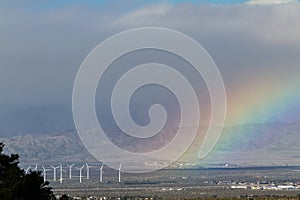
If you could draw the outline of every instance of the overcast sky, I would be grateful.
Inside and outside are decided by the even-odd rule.
[[[45,3],[36,3],[36,1],[29,1],[21,3],[16,1],[0,1],[0,108],[6,112],[13,108],[39,105],[70,104],[74,79],[82,61],[97,44],[113,34],[135,27],[156,26],[170,28],[180,31],[192,37],[205,47],[218,66],[223,76],[228,96],[229,114],[233,113],[232,108],[238,97],[242,100],[249,97],[245,94],[251,84],[255,88],[259,87],[264,88],[276,88],[280,85],[294,85],[295,90],[299,84],[300,66],[300,3],[295,0],[256,0],[244,1],[240,0],[224,1],[220,0],[204,1],[135,1],[64,1],[45,1]],[[289,106],[297,109],[300,102],[293,102]],[[258,91],[257,95],[262,95],[263,91]],[[295,93],[300,93],[296,89]]]

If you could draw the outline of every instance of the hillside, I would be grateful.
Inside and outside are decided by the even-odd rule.
[[[201,161],[192,159],[192,162],[203,164],[209,164],[228,163],[242,165],[300,165],[300,128],[299,124],[276,124],[271,123],[267,124],[250,124],[239,126],[225,128],[219,141],[212,153],[205,159]],[[0,138],[0,141],[6,144],[5,151],[9,153],[18,153],[21,157],[21,162],[28,163],[75,162],[96,161],[85,149],[75,132],[70,131],[53,134],[36,136],[29,135],[23,136],[17,136],[9,138]],[[195,146],[185,154],[195,157],[198,151]]]

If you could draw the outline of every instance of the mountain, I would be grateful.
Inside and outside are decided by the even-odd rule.
[[[0,141],[5,144],[5,152],[10,154],[11,153],[16,153],[20,155],[20,163],[27,163],[31,164],[36,163],[59,163],[63,162],[92,161],[96,161],[87,151],[82,144],[76,132],[63,132],[59,133],[47,135],[34,136],[30,135],[22,136],[18,136],[7,138],[1,138]]]
[[[192,162],[204,164],[208,164],[228,163],[240,165],[287,165],[300,165],[300,124],[265,123],[267,124],[249,124],[231,127],[225,127],[221,136],[216,146],[212,152],[208,157],[201,161],[193,159]],[[82,162],[87,161],[92,162],[96,161],[85,149],[80,140],[76,132],[70,131],[60,133],[36,136],[29,135],[23,136],[18,136],[7,138],[0,138],[0,141],[6,143],[5,151],[9,153],[19,153],[22,163],[49,163],[72,162]],[[197,157],[198,150],[198,146],[194,146],[185,154],[191,157]],[[186,160],[190,162],[191,160]]]
[[[250,165],[300,165],[300,124],[276,123],[265,123],[263,124],[248,124],[232,127],[228,127],[224,128],[223,132],[213,152],[205,160],[205,162],[212,162],[212,158],[221,163],[230,163]]]

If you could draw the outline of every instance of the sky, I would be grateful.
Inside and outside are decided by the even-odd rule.
[[[19,2],[15,1],[0,1],[0,109],[0,116],[18,109],[40,105],[71,105],[72,88],[77,71],[84,58],[97,44],[113,34],[132,28],[151,26],[165,27],[180,31],[192,37],[205,47],[218,66],[225,83],[228,101],[227,124],[263,123],[270,121],[299,122],[300,111],[299,102],[298,78],[300,73],[299,61],[300,49],[300,27],[298,21],[300,14],[300,6],[297,0],[252,0],[248,1],[236,0],[199,0],[181,1],[177,0],[163,1],[137,1],[133,0],[123,1],[60,1],[45,1],[38,3],[34,1]],[[255,112],[257,117],[252,117]]]
[[[179,0],[153,1],[142,0],[84,1],[75,0],[59,1],[8,1],[0,0],[0,138],[34,133],[41,134],[65,131],[74,127],[71,109],[73,85],[78,71],[84,59],[100,42],[117,33],[134,28],[149,27],[162,27],[179,31],[191,37],[203,46],[217,65],[224,81],[227,99],[226,106],[225,134],[217,147],[224,150],[229,147],[238,151],[244,147],[256,148],[256,144],[264,146],[283,135],[291,133],[293,137],[286,139],[297,142],[300,119],[300,28],[299,24],[300,14],[300,4],[298,0],[195,0],[183,1]],[[109,105],[106,101],[112,86],[110,81],[119,77],[121,72],[117,67],[130,67],[145,61],[152,56],[165,64],[175,67],[192,78],[190,83],[200,83],[197,92],[201,114],[201,127],[197,138],[194,143],[196,151],[192,151],[192,156],[197,157],[202,137],[210,118],[210,96],[201,77],[193,77],[193,71],[188,71],[189,65],[178,58],[163,52],[154,52],[148,51],[134,52],[114,63],[106,78],[102,80],[105,84],[98,88],[95,105],[100,123],[107,130],[115,130],[115,125],[109,114]],[[149,106],[158,102],[165,106],[166,110],[172,117],[167,120],[166,127],[173,130],[160,136],[158,141],[169,142],[169,135],[178,124],[179,113],[178,104],[173,95],[162,88],[150,88],[145,87],[135,93],[130,109],[133,118],[138,125],[147,125],[149,121],[148,110]],[[145,139],[141,148],[146,151],[154,146]],[[114,137],[120,148],[124,140]],[[278,145],[290,151],[288,144]],[[112,136],[118,136],[119,132],[109,131]],[[235,157],[231,155],[223,156],[224,160]],[[239,158],[246,158],[242,150]],[[130,140],[133,147],[137,141]],[[289,156],[298,154],[293,151]],[[215,160],[221,161],[222,155]],[[266,152],[266,159],[270,155]],[[162,146],[166,143],[158,143]]]

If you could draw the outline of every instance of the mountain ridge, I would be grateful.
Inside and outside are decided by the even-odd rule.
[[[300,124],[277,124],[270,123],[266,124],[241,125],[229,128],[225,127],[221,136],[216,146],[210,155],[202,161],[197,160],[190,161],[196,163],[228,163],[237,164],[246,163],[258,165],[278,165],[287,164],[300,166]],[[19,153],[21,163],[74,162],[83,162],[87,161],[95,162],[96,160],[85,148],[80,139],[75,131],[66,131],[60,132],[38,136],[34,135],[16,136],[7,138],[0,138],[1,142],[6,143],[5,151],[9,153]],[[196,155],[198,151],[199,146],[194,146],[186,152],[187,155],[191,154]],[[235,137],[227,137],[232,134]],[[104,143],[98,145],[105,145]]]

